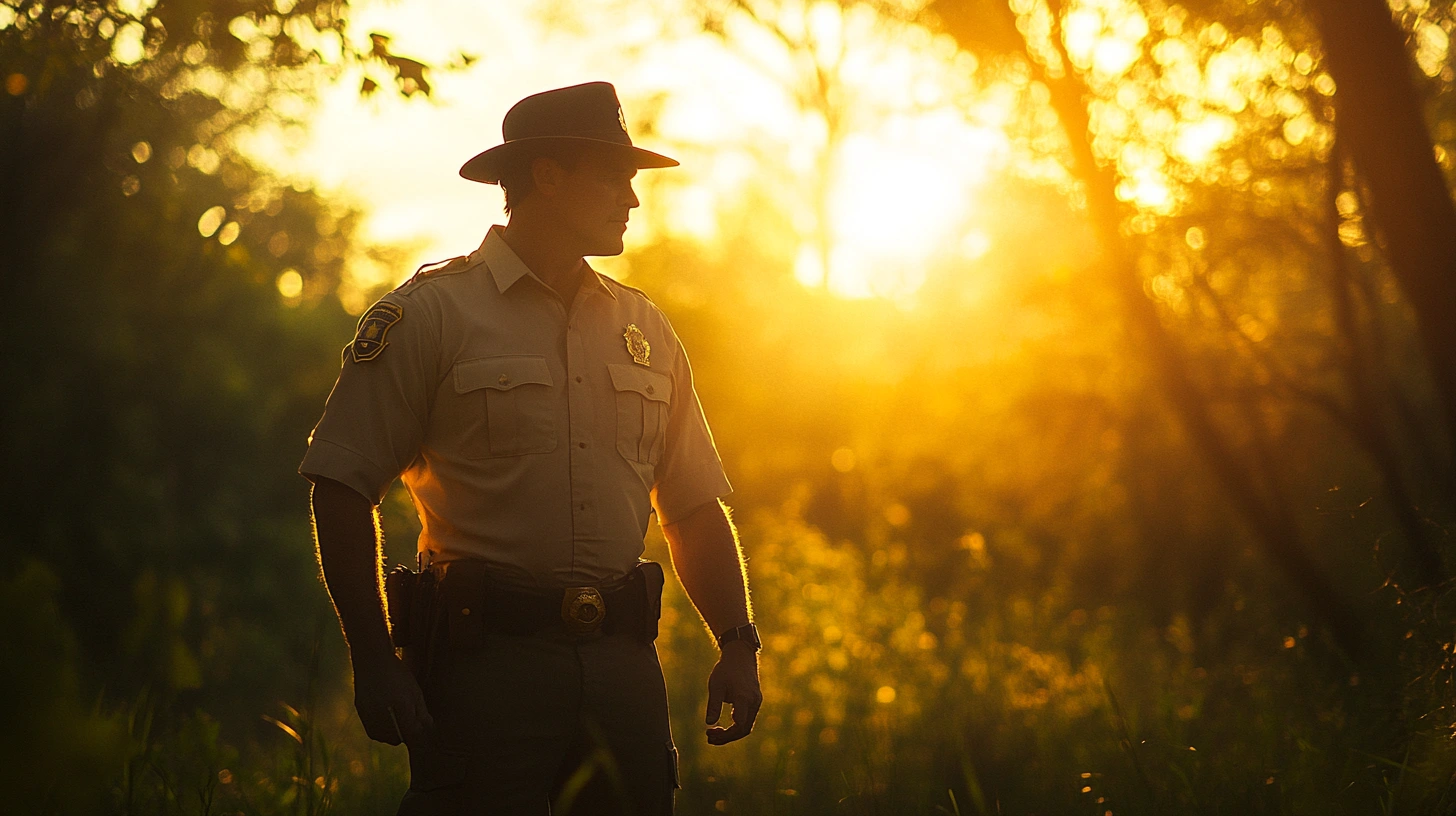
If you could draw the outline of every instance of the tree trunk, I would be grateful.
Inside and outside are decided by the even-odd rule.
[[[1417,318],[1419,336],[1442,408],[1448,444],[1456,439],[1456,208],[1435,158],[1419,95],[1411,77],[1411,62],[1404,45],[1404,36],[1383,0],[1313,0],[1314,14],[1322,37],[1329,70],[1336,83],[1337,127],[1339,142],[1352,158],[1369,192],[1369,217],[1377,230],[1387,258]]]
[[[1066,70],[1060,77],[1052,77],[1029,52],[1024,55],[1036,78],[1049,88],[1052,104],[1067,136],[1073,160],[1072,173],[1084,182],[1090,220],[1098,238],[1109,283],[1122,303],[1133,347],[1148,355],[1153,376],[1178,417],[1191,443],[1249,529],[1265,556],[1300,590],[1310,608],[1352,657],[1363,652],[1359,617],[1322,569],[1305,551],[1296,522],[1285,507],[1263,495],[1251,470],[1242,462],[1212,418],[1204,395],[1188,375],[1187,362],[1181,346],[1162,324],[1154,303],[1145,294],[1134,251],[1120,229],[1124,206],[1116,199],[1116,169],[1097,160],[1092,145],[1087,104],[1092,94],[1071,66],[1056,26],[1052,37]],[[1060,21],[1060,2],[1051,2],[1053,17]],[[999,14],[1010,16],[1010,8],[999,3]],[[956,26],[948,25],[949,33],[959,38]],[[1014,26],[1014,20],[1001,20],[1002,27]]]

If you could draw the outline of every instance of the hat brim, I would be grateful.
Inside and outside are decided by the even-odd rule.
[[[499,184],[501,171],[507,160],[522,147],[547,143],[575,144],[580,145],[591,144],[619,151],[631,157],[637,169],[659,169],[679,166],[680,162],[669,157],[637,147],[604,140],[585,137],[557,136],[544,136],[516,139],[486,150],[467,161],[458,172],[462,178],[482,183]]]

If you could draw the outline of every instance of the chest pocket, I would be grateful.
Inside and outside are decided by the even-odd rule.
[[[554,418],[553,380],[544,357],[532,355],[509,355],[467,360],[456,363],[453,370],[455,391],[467,400],[469,408],[486,419],[483,429],[480,424],[462,440],[463,456],[474,459],[550,452],[556,448],[557,440]]]
[[[654,466],[660,459],[664,449],[672,391],[672,380],[670,376],[633,364],[607,364],[616,395],[617,421],[617,447],[620,454],[628,460]]]

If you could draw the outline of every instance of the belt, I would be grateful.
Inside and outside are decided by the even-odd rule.
[[[644,627],[648,613],[646,582],[642,568],[633,569],[626,581],[610,589],[590,585],[570,587],[557,591],[530,592],[501,586],[491,581],[479,561],[455,561],[432,565],[440,581],[440,589],[448,605],[447,616],[467,629],[485,627],[511,634],[534,634],[550,627],[561,627],[572,634],[587,635],[601,630],[609,634],[618,631],[637,632]]]

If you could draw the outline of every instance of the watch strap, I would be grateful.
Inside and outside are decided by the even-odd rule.
[[[756,652],[761,650],[761,642],[756,627],[752,622],[723,632],[717,639],[720,650],[727,644],[734,641],[743,641],[752,646]]]

